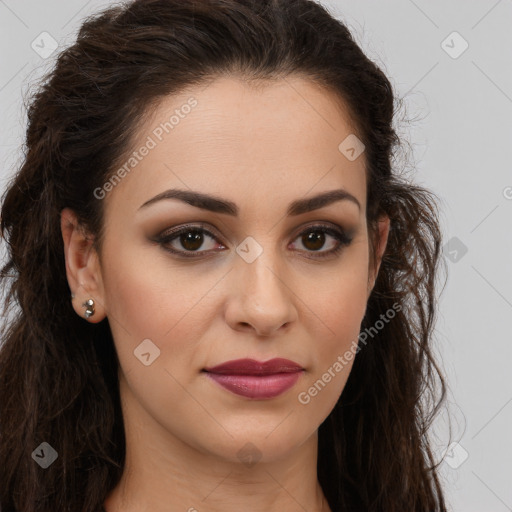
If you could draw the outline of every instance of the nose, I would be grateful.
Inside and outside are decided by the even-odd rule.
[[[276,259],[268,258],[264,252],[253,263],[248,263],[241,258],[236,263],[236,268],[230,274],[231,291],[225,312],[226,321],[234,330],[243,331],[255,331],[258,336],[271,336],[288,329],[297,318],[297,311],[294,300],[295,296],[283,270],[276,263]]]

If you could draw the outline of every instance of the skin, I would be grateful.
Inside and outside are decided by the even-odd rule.
[[[307,405],[298,401],[298,394],[308,390],[356,340],[387,240],[390,219],[381,218],[376,268],[370,268],[366,210],[365,154],[350,162],[337,147],[354,130],[344,109],[332,94],[303,78],[290,77],[253,87],[239,78],[219,78],[207,87],[196,87],[164,99],[137,135],[133,150],[141,147],[155,128],[193,97],[199,102],[105,198],[105,239],[101,254],[97,254],[70,209],[63,210],[61,227],[65,246],[66,270],[76,313],[84,317],[83,301],[94,298],[95,314],[85,321],[98,322],[108,317],[120,363],[119,380],[126,434],[127,463],[121,481],[104,502],[107,512],[222,511],[329,511],[316,476],[318,427],[328,416],[342,392],[354,361],[350,361]],[[292,389],[271,400],[252,400],[233,394],[209,379],[201,369],[229,360],[247,357],[263,361],[279,356],[300,363],[306,369]],[[179,258],[151,239],[170,228],[203,221],[216,238],[205,235],[198,250],[211,253],[194,259]],[[241,210],[238,217],[202,210],[173,198],[139,209],[142,204],[169,188],[191,189],[235,202]],[[345,199],[319,209],[293,217],[285,214],[291,201],[342,188],[357,198],[362,208]],[[352,232],[354,240],[339,253],[320,260],[313,257],[339,245],[329,232],[317,246],[301,234],[319,222]],[[264,249],[250,265],[234,249],[249,235]],[[147,338],[159,348],[160,354],[148,367],[133,352]],[[261,459],[249,467],[237,454],[249,441]],[[166,245],[185,252],[192,245],[183,245],[178,237]]]

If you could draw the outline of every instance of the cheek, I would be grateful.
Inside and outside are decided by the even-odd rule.
[[[320,341],[314,353],[314,374],[317,379],[330,369],[336,373],[336,382],[333,386],[333,393],[340,393],[351,369],[357,347],[361,324],[366,307],[366,288],[358,284],[350,287],[345,281],[336,292],[332,291],[328,300],[324,298],[318,308],[321,326],[315,338]],[[340,375],[333,366],[340,357],[344,358],[343,365],[343,370]],[[319,336],[320,331],[324,334]]]
[[[322,342],[322,350],[317,354],[325,361],[326,356],[332,356],[333,351],[341,350],[355,339],[357,341],[362,320],[366,311],[367,299],[368,257],[362,243],[357,248],[340,260],[339,264],[312,277],[306,277],[301,281],[302,287],[297,293],[298,297],[303,297],[307,308],[303,311],[306,316],[312,315],[309,325],[314,329],[314,337]]]
[[[358,345],[358,338],[367,303],[367,270],[368,260],[363,249],[353,252],[350,256],[342,260],[335,270],[327,274],[317,275],[314,287],[309,286],[306,303],[312,314],[309,324],[310,338],[316,342],[311,352],[313,365],[309,377],[299,391],[298,401],[311,411],[315,410],[315,416],[325,419],[337,402],[344,388],[352,368]],[[310,316],[306,309],[303,314]]]
[[[111,244],[111,249],[105,259],[105,289],[109,321],[119,360],[125,374],[131,373],[131,378],[136,379],[148,369],[168,369],[184,386],[194,377],[204,364],[208,349],[202,343],[213,316],[219,313],[215,298],[220,276],[218,272],[203,270],[196,266],[194,270],[173,263],[166,255],[144,250],[120,250],[121,244]],[[138,352],[142,353],[142,346],[158,355],[149,367],[145,367],[137,357]],[[131,257],[120,257],[128,253]]]

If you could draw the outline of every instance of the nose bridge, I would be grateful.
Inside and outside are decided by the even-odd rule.
[[[280,265],[278,251],[271,247],[271,237],[267,236],[265,242],[260,243],[251,237],[247,239],[238,246],[237,251],[240,259],[237,263],[239,275],[242,283],[246,284],[247,290],[251,296],[256,298],[260,297],[266,300],[281,298],[284,299],[287,295],[283,281],[282,271],[282,265]]]
[[[249,237],[237,246],[238,259],[235,264],[235,270],[233,274],[235,294],[231,299],[236,302],[230,306],[232,312],[237,311],[236,318],[236,323],[248,324],[261,333],[270,333],[293,320],[295,314],[291,290],[287,287],[284,267],[279,250],[275,246],[271,235],[258,237],[259,241]]]

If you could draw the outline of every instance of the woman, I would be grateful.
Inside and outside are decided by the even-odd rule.
[[[3,511],[228,511],[446,511],[443,494],[427,435],[429,425],[445,394],[444,381],[432,357],[431,340],[435,314],[435,288],[441,239],[434,195],[392,173],[391,159],[400,141],[392,126],[395,96],[387,77],[361,51],[344,25],[311,0],[137,0],[85,20],[75,44],[65,50],[30,105],[25,161],[4,195],[0,225],[10,253],[1,275],[8,287],[5,309],[18,302],[20,311],[5,324],[0,359],[1,442],[0,504]],[[441,384],[441,399],[436,400],[435,374]]]

